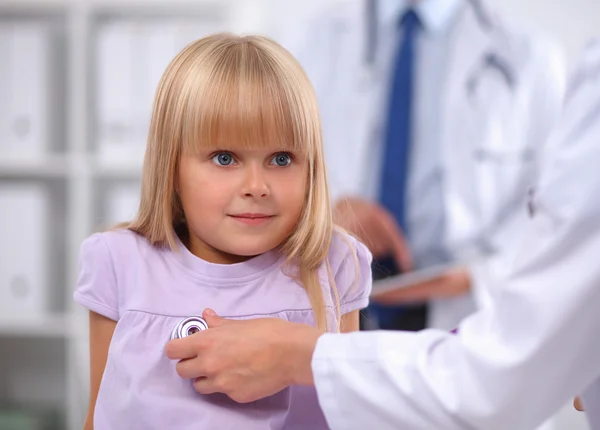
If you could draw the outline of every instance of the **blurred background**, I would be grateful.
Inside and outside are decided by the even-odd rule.
[[[169,60],[189,42],[211,32],[223,30],[266,34],[280,40],[289,25],[296,27],[331,0],[274,1],[261,0],[0,0],[0,430],[35,429],[81,429],[87,407],[88,387],[87,312],[73,304],[72,293],[76,279],[79,245],[91,233],[134,216],[137,207],[141,166],[151,106],[157,83]],[[522,22],[524,26],[540,28],[563,46],[571,65],[588,39],[600,30],[600,3],[595,0],[548,1],[544,0],[490,0],[491,4]],[[582,430],[587,428],[583,417],[566,404],[554,429]]]

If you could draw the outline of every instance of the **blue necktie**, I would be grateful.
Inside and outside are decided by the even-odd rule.
[[[405,198],[411,139],[411,112],[413,88],[413,68],[415,52],[415,43],[420,25],[419,17],[411,8],[405,14],[402,19],[401,41],[396,58],[393,79],[391,83],[385,145],[383,156],[380,199],[382,205],[390,211],[402,229],[406,233],[406,203]]]
[[[395,60],[393,77],[390,88],[387,124],[385,139],[385,148],[383,152],[382,169],[380,188],[380,203],[390,211],[405,234],[407,233],[405,196],[408,173],[411,138],[411,114],[413,87],[413,68],[415,52],[415,41],[421,24],[417,14],[410,8],[402,17],[402,31],[397,32],[401,38]],[[374,304],[369,307],[377,318],[381,329],[396,329],[396,321],[403,312],[403,307],[395,307],[379,306]],[[374,261],[373,270],[375,279],[399,273],[394,258],[390,257]]]

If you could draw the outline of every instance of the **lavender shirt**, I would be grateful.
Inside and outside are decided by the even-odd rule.
[[[80,258],[80,273],[74,299],[83,306],[116,321],[117,325],[109,348],[107,363],[99,390],[94,419],[94,430],[209,429],[322,429],[329,428],[319,406],[316,390],[311,387],[290,387],[271,397],[247,404],[238,404],[224,395],[200,395],[193,390],[192,381],[181,379],[175,371],[176,361],[169,360],[165,354],[165,346],[175,325],[184,317],[201,314],[208,306],[222,316],[237,319],[275,317],[294,322],[314,324],[314,317],[306,292],[282,272],[282,256],[273,251],[239,264],[227,265],[212,264],[198,258],[179,242],[180,252],[154,248],[141,236],[127,230],[93,234],[82,244]],[[370,253],[361,243],[350,237],[344,238],[335,233],[328,256],[339,294],[342,314],[367,307],[371,286]],[[318,270],[326,301],[328,318],[332,320],[336,314],[334,298],[325,265]],[[347,242],[356,250],[359,266],[356,280],[356,264]]]

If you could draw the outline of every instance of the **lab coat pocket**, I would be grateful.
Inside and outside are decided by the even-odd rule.
[[[525,206],[529,190],[532,185],[535,169],[536,153],[530,148],[518,149],[504,149],[481,147],[474,150],[473,157],[477,172],[479,193],[481,202],[481,212],[488,225],[498,223],[505,217],[514,211],[519,206]]]

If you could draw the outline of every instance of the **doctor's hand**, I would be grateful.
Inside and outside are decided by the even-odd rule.
[[[202,314],[210,328],[187,337],[171,340],[166,347],[166,354],[169,359],[180,360],[176,366],[176,371],[181,378],[194,380],[194,389],[201,394],[223,393],[239,403],[246,403],[275,394],[290,385],[314,385],[311,364],[314,350],[321,333],[312,326],[287,322],[281,319],[265,318],[240,321],[227,320],[219,317],[212,310],[208,309]]]
[[[392,215],[380,205],[360,198],[349,197],[338,200],[334,208],[334,221],[343,228],[356,236],[369,248],[375,259],[391,255],[395,258],[397,266],[403,271],[410,271],[413,267],[412,256],[403,233]]]
[[[470,291],[471,285],[469,273],[466,269],[458,268],[450,271],[432,280],[426,281],[418,284],[379,295],[372,298],[373,302],[386,305],[393,305],[417,302],[424,302],[431,299],[456,297],[464,294]]]

